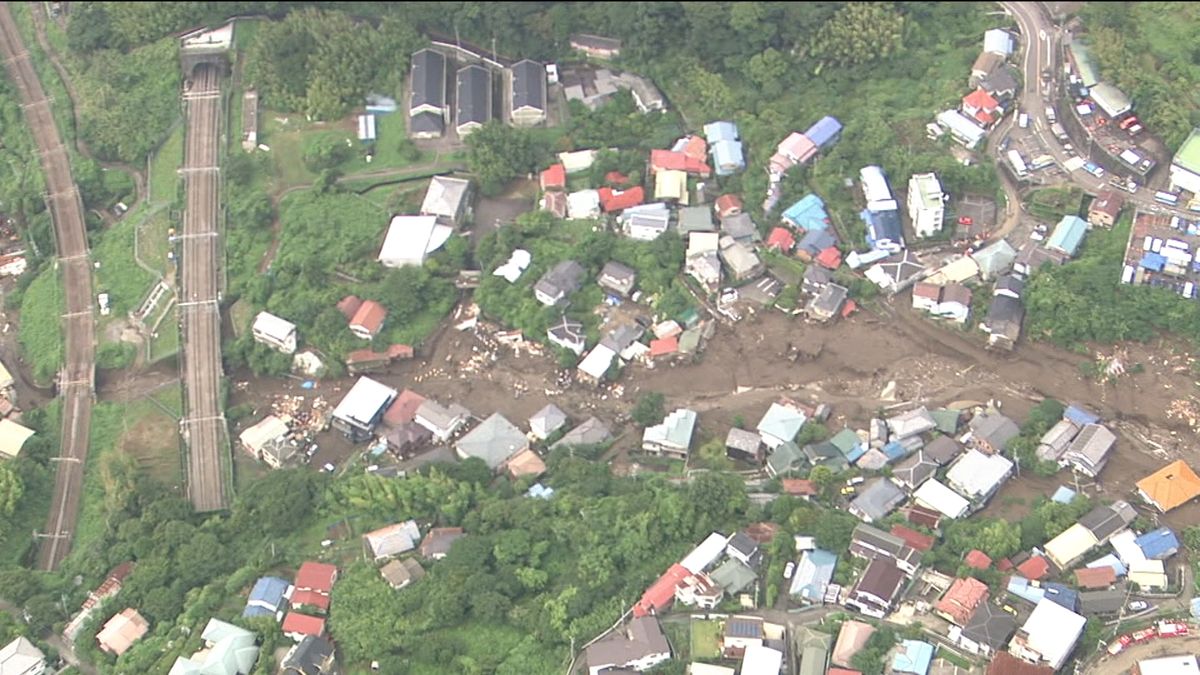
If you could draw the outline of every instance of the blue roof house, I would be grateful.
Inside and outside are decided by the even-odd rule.
[[[822,603],[827,587],[832,580],[837,561],[837,555],[829,551],[820,549],[815,549],[804,552],[796,568],[790,587],[789,594],[811,603]]]
[[[1077,216],[1071,215],[1065,215],[1059,222],[1046,242],[1046,248],[1059,251],[1069,256],[1074,257],[1087,232],[1088,223]]]
[[[875,249],[897,252],[904,248],[904,244],[900,216],[897,210],[876,211],[864,210],[860,215],[862,219],[867,225],[867,243]]]
[[[257,580],[249,595],[246,606],[243,612],[243,617],[262,616],[276,616],[277,612],[284,608],[291,594],[292,584],[286,580],[277,577],[265,576]]]
[[[1172,530],[1166,527],[1161,528],[1148,532],[1136,538],[1135,542],[1149,560],[1164,560],[1176,554],[1180,547],[1180,542]]]
[[[1039,586],[1031,586],[1029,580],[1021,576],[1014,575],[1009,578],[1007,585],[1007,592],[1023,599],[1035,605],[1046,597],[1046,593],[1043,587]]]
[[[789,207],[783,212],[782,217],[795,226],[810,232],[816,230],[824,231],[829,225],[829,217],[822,199],[813,193],[804,197]]]
[[[733,122],[725,121],[716,121],[704,125],[703,129],[707,142],[710,146],[722,141],[736,141],[741,140],[737,126]]]
[[[840,133],[842,129],[842,124],[835,118],[830,116],[826,116],[812,125],[804,134],[816,145],[822,149],[826,148],[836,142],[840,137]]]
[[[1042,585],[1045,599],[1049,600],[1073,612],[1077,610],[1078,606],[1078,592],[1062,584],[1054,582],[1047,582]]]
[[[1128,572],[1126,567],[1115,554],[1110,553],[1104,556],[1086,564],[1087,568],[1109,567],[1113,569],[1117,577],[1120,578],[1127,576]]]
[[[745,161],[741,143],[734,140],[722,140],[711,145],[716,174],[722,176],[732,175],[745,169]]]
[[[926,675],[930,667],[935,651],[934,646],[926,642],[906,639],[902,641],[892,663],[892,672],[919,675]]]

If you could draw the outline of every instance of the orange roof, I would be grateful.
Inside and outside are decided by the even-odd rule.
[[[795,238],[791,231],[783,227],[776,227],[771,232],[767,239],[766,244],[769,248],[775,248],[784,252],[789,252],[795,247]]]
[[[903,539],[908,546],[914,549],[922,551],[927,551],[931,550],[935,542],[935,538],[898,524],[892,526],[890,533],[893,535]]]
[[[541,172],[540,179],[541,189],[546,190],[552,188],[563,188],[566,184],[566,172],[565,167],[561,164],[555,164]]]
[[[301,565],[295,577],[294,584],[297,590],[308,589],[327,594],[332,590],[337,574],[337,567],[331,564],[308,561]]]
[[[852,299],[848,299],[843,306],[841,313],[842,318],[846,318],[852,315],[857,310],[857,306],[856,302]]]
[[[650,342],[650,356],[653,357],[668,355],[677,353],[679,344],[678,337],[672,336],[667,338],[657,339]]]
[[[975,569],[983,570],[987,569],[991,566],[992,562],[991,558],[978,549],[974,549],[967,553],[964,559],[964,563],[968,566]]]
[[[1183,460],[1177,460],[1136,483],[1137,488],[1144,498],[1155,506],[1161,511],[1166,512],[1178,507],[1200,495],[1200,477]]]
[[[389,358],[396,359],[412,359],[415,353],[414,348],[410,345],[402,344],[393,344],[387,348],[386,352]]]
[[[111,617],[97,634],[96,638],[102,650],[119,656],[126,652],[131,646],[148,632],[149,628],[148,621],[132,608],[127,608],[121,612]]]
[[[950,616],[956,624],[965,625],[978,606],[987,601],[989,592],[987,586],[974,578],[957,578],[936,606],[937,611],[944,613]]]
[[[384,414],[384,422],[389,425],[396,426],[413,421],[416,411],[426,399],[412,390],[404,389]]]
[[[707,154],[707,144],[704,138],[696,135],[691,135],[688,139],[682,151],[686,156],[692,159],[703,162]]]
[[[786,494],[797,496],[814,496],[819,493],[813,481],[806,479],[794,479],[788,478],[781,481],[781,487]]]
[[[1026,578],[1032,580],[1039,580],[1047,575],[1049,571],[1049,564],[1046,559],[1040,556],[1034,556],[1016,567],[1017,571]]]
[[[997,100],[981,88],[977,89],[964,97],[962,102],[964,106],[975,108],[988,111],[994,110],[999,104]]]
[[[816,258],[817,263],[831,270],[836,270],[841,264],[841,252],[835,247],[828,247],[820,252]]]
[[[987,669],[987,675],[1053,675],[1054,670],[1048,666],[1036,665],[1031,664],[1005,651],[1000,651],[995,654]]]
[[[1105,565],[1100,567],[1080,569],[1075,571],[1076,584],[1082,588],[1089,589],[1101,589],[1106,588],[1116,582],[1116,572],[1113,567]]]
[[[336,308],[345,316],[347,321],[351,321],[362,305],[362,300],[356,296],[351,295],[345,297],[337,303]]]
[[[646,616],[668,606],[673,602],[676,588],[691,572],[676,562],[657,580],[648,588],[633,609],[634,617]]]
[[[651,154],[651,171],[656,172],[660,170],[681,170],[688,173],[706,176],[711,172],[710,167],[701,159],[697,159],[688,156],[682,152],[678,152],[662,149],[652,149]]]
[[[315,591],[303,590],[295,590],[290,599],[290,603],[292,607],[310,606],[323,610],[328,610],[330,606],[330,598],[327,596]]]
[[[913,286],[913,296],[938,301],[941,295],[941,287],[934,284],[923,282],[919,282]]]
[[[546,471],[546,465],[538,455],[533,450],[526,448],[510,459],[507,464],[507,470],[510,476],[514,478],[525,476],[539,476]]]
[[[602,210],[607,213],[621,210],[642,204],[645,199],[644,189],[639,185],[626,190],[614,190],[608,187],[602,187],[598,189]]]
[[[742,200],[735,194],[726,194],[718,198],[715,203],[715,208],[719,216],[733,215],[740,212],[743,207]]]
[[[606,173],[604,179],[606,183],[611,183],[617,185],[625,185],[630,182],[630,178],[624,174],[618,171],[611,171]]]
[[[350,326],[359,326],[369,333],[373,335],[379,331],[387,315],[387,310],[378,302],[372,300],[368,300],[363,302],[349,323]]]
[[[303,635],[310,635],[319,637],[324,635],[325,623],[323,619],[293,612],[289,612],[285,617],[282,623],[282,632],[286,634],[291,633],[295,633]]]

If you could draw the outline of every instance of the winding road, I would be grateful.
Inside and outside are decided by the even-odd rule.
[[[181,430],[187,449],[187,493],[197,513],[226,509],[229,504],[231,461],[226,422],[221,409],[221,387],[222,379],[219,272],[223,249],[218,229],[220,180],[218,165],[220,144],[221,74],[216,66],[203,64],[196,67],[185,92],[187,132],[183,173],[186,190],[186,204],[182,224],[181,293],[178,305],[181,314],[182,354],[185,391],[185,416],[181,423]]]
[[[57,249],[56,267],[62,271],[66,313],[62,317],[65,335],[65,364],[59,374],[58,389],[62,399],[60,447],[50,513],[41,541],[37,566],[43,570],[56,570],[69,551],[82,494],[84,466],[89,444],[90,423],[94,394],[95,324],[93,312],[91,266],[81,197],[71,173],[69,152],[63,144],[51,108],[7,4],[0,2],[0,51],[7,71],[19,95],[40,156],[46,187],[45,199],[52,219]]]

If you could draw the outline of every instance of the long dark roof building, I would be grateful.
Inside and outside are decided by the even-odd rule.
[[[411,93],[410,114],[417,114],[425,106],[431,113],[434,108],[442,112],[446,107],[446,61],[444,56],[430,49],[423,49],[412,55],[412,70],[410,80]]]
[[[547,95],[546,88],[546,74],[545,67],[540,63],[527,59],[519,62],[512,66],[512,81],[511,102],[512,110],[517,111],[527,107],[545,112]]]
[[[490,71],[481,66],[472,64],[460,69],[457,74],[457,98],[456,125],[461,134],[465,125],[483,125],[492,119],[492,77]]]

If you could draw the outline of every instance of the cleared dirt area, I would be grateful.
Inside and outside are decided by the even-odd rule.
[[[610,423],[622,421],[642,390],[666,394],[668,406],[689,405],[701,413],[701,434],[723,434],[738,416],[753,425],[770,401],[783,394],[805,401],[833,404],[832,429],[847,424],[858,428],[881,409],[907,400],[934,406],[953,402],[998,400],[1007,414],[1022,422],[1034,403],[1047,396],[1094,407],[1121,432],[1121,442],[1098,486],[1089,486],[1089,493],[1101,489],[1110,498],[1129,497],[1133,482],[1175,457],[1196,460],[1195,435],[1186,421],[1171,412],[1173,402],[1186,401],[1200,411],[1189,353],[1176,342],[1126,346],[1126,365],[1142,364],[1142,370],[1106,385],[1084,379],[1078,365],[1092,358],[1041,344],[1021,343],[1015,354],[986,352],[979,336],[941,327],[909,310],[904,295],[875,312],[867,311],[825,327],[770,312],[751,317],[733,326],[721,325],[698,362],[657,368],[629,367],[615,388],[596,389],[577,384],[561,389],[553,357],[500,347],[490,362],[491,348],[473,334],[448,328],[433,344],[432,352],[373,376],[397,388],[410,388],[444,402],[462,402],[480,419],[498,411],[520,426],[547,402],[555,402],[577,421],[594,414]],[[1055,480],[1026,475],[1010,484],[994,499],[991,513],[1019,518],[1037,496],[1048,494],[1068,476]],[[272,391],[325,397],[335,405],[352,380],[322,381],[316,390],[304,393],[294,381],[254,381],[232,401],[261,403]],[[327,433],[318,438],[321,448],[313,463],[317,467],[362,451]],[[1180,525],[1200,517],[1200,506],[1189,506],[1172,513],[1165,521]],[[895,382],[895,396],[885,400],[880,396],[889,382]],[[807,355],[793,361],[786,357],[794,346]],[[637,439],[631,434],[622,444],[633,448]]]

